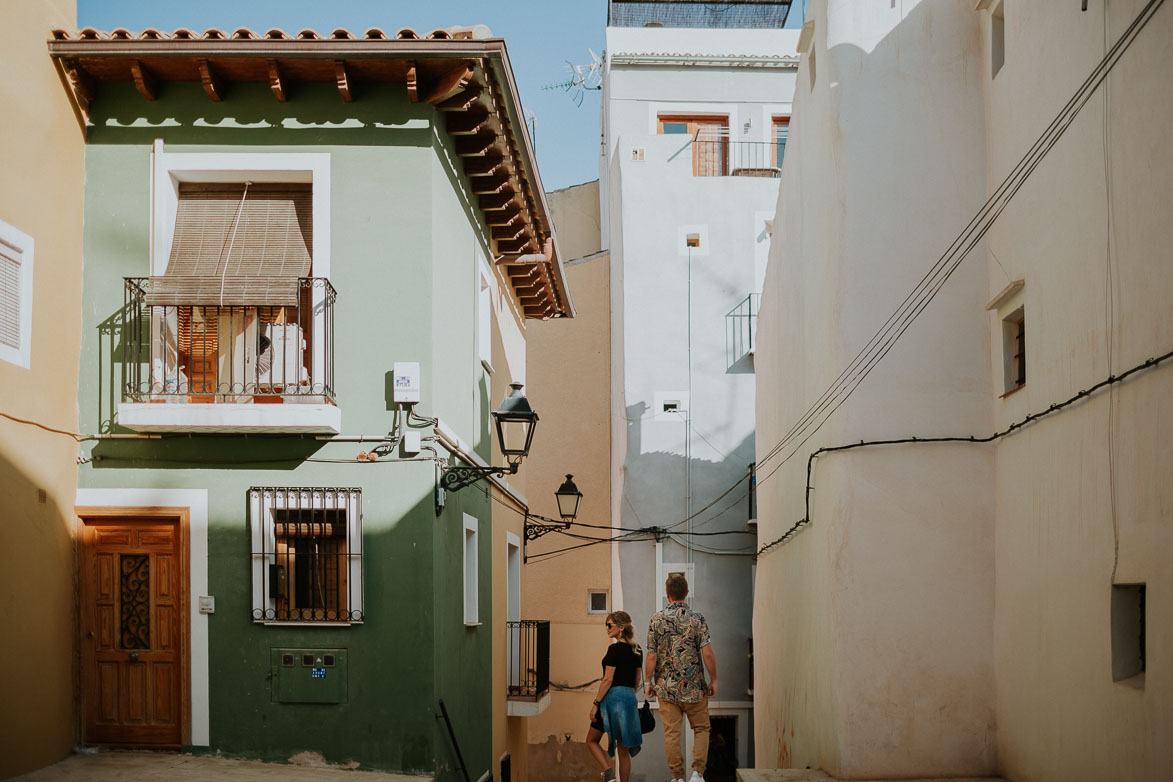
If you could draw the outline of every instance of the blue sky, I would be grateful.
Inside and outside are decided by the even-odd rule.
[[[99,0],[78,0],[78,26],[107,30],[123,27],[136,32],[147,27],[170,31],[182,26],[200,32],[212,26],[228,31],[244,26],[262,32],[275,26],[291,34],[308,27],[323,35],[339,27],[358,33],[377,26],[390,34],[405,26],[421,32],[454,25],[487,24],[495,36],[505,38],[524,109],[536,116],[535,142],[539,168],[546,190],[560,189],[598,178],[599,92],[585,92],[580,106],[562,89],[542,89],[568,79],[568,62],[585,65],[591,62],[590,50],[603,52],[607,0],[499,0],[495,2],[468,0],[426,0],[407,3],[396,0]],[[801,16],[801,0],[796,0],[787,27],[799,26]]]

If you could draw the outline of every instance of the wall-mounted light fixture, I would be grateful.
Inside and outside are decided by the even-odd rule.
[[[462,465],[447,466],[442,468],[441,485],[446,491],[456,491],[491,475],[515,474],[522,460],[528,456],[538,418],[521,390],[524,385],[512,382],[511,389],[498,408],[493,412],[499,447],[507,462],[509,467],[486,467]]]
[[[541,516],[527,513],[524,524],[524,538],[527,543],[553,531],[566,530],[570,527],[577,515],[582,494],[575,485],[571,474],[567,474],[565,482],[554,492],[561,518],[561,522]],[[524,558],[528,558],[527,551]]]

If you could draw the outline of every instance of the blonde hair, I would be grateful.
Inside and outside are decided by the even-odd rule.
[[[631,616],[627,612],[621,611],[616,611],[611,613],[607,616],[606,621],[619,626],[621,630],[619,638],[620,640],[629,644],[635,652],[642,652],[639,644],[635,641],[633,624]]]

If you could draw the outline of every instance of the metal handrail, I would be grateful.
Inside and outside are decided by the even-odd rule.
[[[726,314],[726,340],[727,370],[754,350],[754,346],[761,293],[751,293]]]
[[[124,348],[122,358],[124,402],[218,403],[305,402],[335,403],[333,360],[335,290],[327,278],[273,278],[283,285],[280,296],[272,297],[273,304],[208,304],[209,296],[186,292],[181,278],[125,278],[123,321]]]
[[[530,698],[539,698],[549,690],[549,620],[520,620],[507,622],[507,645],[508,667],[507,696],[511,697]]]

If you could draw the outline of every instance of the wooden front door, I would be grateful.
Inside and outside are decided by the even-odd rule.
[[[183,737],[183,695],[186,666],[187,587],[181,524],[174,518],[119,518],[83,519],[81,569],[81,653],[84,742],[94,744],[179,746]]]

